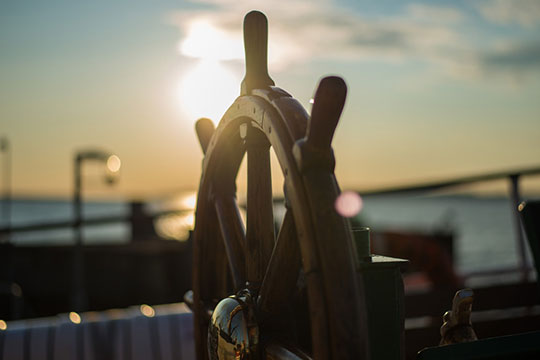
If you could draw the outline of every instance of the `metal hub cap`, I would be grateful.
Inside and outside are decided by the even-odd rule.
[[[255,317],[254,305],[251,294],[248,290],[243,290],[236,295],[224,299],[220,301],[213,312],[208,331],[208,353],[211,360],[218,359],[222,360],[227,359],[254,359],[258,358],[259,329]]]

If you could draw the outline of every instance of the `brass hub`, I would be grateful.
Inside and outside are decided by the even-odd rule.
[[[207,347],[210,360],[218,359],[222,360],[229,359],[237,360],[246,359],[258,359],[259,329],[255,314],[255,303],[249,290],[245,289],[234,295],[220,301],[214,310],[208,328],[208,338]]]

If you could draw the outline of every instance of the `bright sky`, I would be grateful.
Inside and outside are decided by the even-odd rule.
[[[277,85],[289,91],[309,109],[309,101],[320,78],[331,73],[345,77],[349,87],[349,98],[334,140],[338,179],[344,188],[369,188],[540,165],[540,0],[417,1],[297,0],[250,1],[237,0],[169,1],[100,0],[75,2],[70,0],[28,1],[0,1],[0,135],[9,138],[13,153],[13,192],[20,195],[69,195],[72,189],[72,160],[75,150],[98,146],[116,153],[122,160],[121,178],[114,193],[123,196],[152,196],[197,189],[202,156],[192,127],[198,116],[209,116],[216,122],[238,94],[243,73],[242,22],[244,14],[254,8],[264,11],[269,18],[270,73]],[[104,187],[96,182],[92,186],[96,191]]]

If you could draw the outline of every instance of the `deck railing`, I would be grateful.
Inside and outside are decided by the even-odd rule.
[[[520,216],[519,209],[519,204],[523,201],[520,190],[520,181],[523,177],[540,175],[540,167],[529,167],[531,168],[516,169],[455,178],[448,180],[428,182],[413,185],[360,191],[357,192],[362,196],[394,195],[420,193],[427,193],[439,190],[461,187],[461,186],[506,179],[509,183],[509,196],[512,212],[516,246],[519,257],[519,264],[517,268],[511,268],[491,270],[488,272],[478,272],[466,274],[465,277],[479,276],[483,275],[496,273],[501,274],[508,273],[521,272],[522,280],[527,280],[530,271],[534,268],[528,262],[523,226]]]
[[[143,218],[153,220],[151,219],[173,214],[180,214],[185,212],[188,210],[167,210],[149,214],[142,214],[131,212],[131,214],[125,215],[101,216],[96,216],[83,218],[80,222],[80,226],[93,226],[100,225],[117,224],[121,223],[130,224],[132,229],[137,226],[135,224]],[[79,223],[74,219],[69,219],[67,220],[39,222],[28,224],[16,225],[0,227],[0,239],[4,239],[0,242],[9,242],[9,235],[17,233],[33,232],[38,231],[45,231],[63,229],[71,229]]]

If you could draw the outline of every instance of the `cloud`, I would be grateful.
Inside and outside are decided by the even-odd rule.
[[[296,0],[276,1],[261,3],[260,9],[270,18],[270,48],[271,62],[280,67],[301,63],[314,58],[332,58],[346,60],[356,60],[376,57],[391,61],[408,58],[412,55],[418,58],[425,57],[438,49],[459,46],[459,36],[444,26],[431,22],[422,22],[400,17],[388,18],[368,18],[346,9],[340,8],[328,1],[315,1]],[[207,21],[241,41],[241,15],[251,9],[254,2],[221,0],[205,0],[204,4],[210,4],[216,7],[203,10],[178,12],[172,15],[171,20],[179,26],[183,34],[188,34],[193,23],[197,21]],[[438,9],[434,7],[418,6],[410,8],[417,16],[439,14],[449,20],[455,21],[460,18],[459,13],[446,8]]]
[[[477,9],[484,18],[494,23],[503,25],[518,24],[527,27],[532,27],[540,24],[540,1],[536,0],[490,0],[477,3]]]
[[[408,11],[411,16],[415,19],[422,21],[436,22],[443,23],[456,23],[460,22],[464,19],[464,15],[458,10],[454,8],[448,7],[437,6],[422,4],[410,4],[408,7]]]
[[[540,69],[540,41],[528,43],[511,44],[501,49],[483,54],[482,61],[483,65],[488,69],[501,70],[509,70],[516,73],[522,72],[526,72],[530,69]]]
[[[364,16],[351,9],[341,8],[331,1],[317,0],[273,0],[254,4],[269,17],[270,31],[269,60],[272,71],[278,71],[293,65],[304,64],[316,59],[346,61],[371,60],[393,62],[415,61],[425,63],[433,69],[455,76],[466,78],[484,77],[499,73],[505,75],[522,77],[522,73],[540,70],[539,54],[534,44],[522,44],[518,41],[512,41],[513,45],[494,49],[489,47],[481,48],[472,43],[471,34],[464,32],[462,24],[468,19],[463,12],[454,8],[429,5],[411,4],[404,8],[401,13],[390,15]],[[254,2],[243,0],[206,0],[198,2],[208,5],[203,9],[172,13],[171,21],[179,27],[185,39],[195,21],[207,21],[232,39],[237,39],[238,43],[235,48],[242,49],[241,16],[253,8]],[[238,49],[236,59],[243,59],[243,54]],[[490,39],[481,43],[494,44],[494,39]]]

